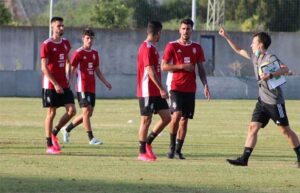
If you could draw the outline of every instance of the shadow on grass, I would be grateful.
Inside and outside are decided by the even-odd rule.
[[[194,187],[184,187],[184,184],[177,185],[155,184],[150,183],[145,179],[141,178],[134,182],[114,182],[99,180],[84,180],[76,179],[76,175],[74,178],[70,179],[56,178],[58,179],[47,179],[35,177],[7,177],[1,175],[0,178],[1,183],[0,190],[1,193],[10,193],[14,192],[21,193],[239,193],[246,192],[253,193],[254,191],[243,189],[240,187],[232,187],[232,189],[228,189],[228,187],[221,188],[213,187],[200,187],[196,185],[196,183]]]

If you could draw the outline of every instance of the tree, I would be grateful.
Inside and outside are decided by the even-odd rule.
[[[3,25],[8,24],[12,21],[10,12],[9,11],[6,7],[5,7],[3,2],[0,2],[0,25]]]
[[[269,19],[266,15],[262,15],[264,16],[260,19],[264,20],[266,16],[268,19],[268,22],[266,22],[266,26],[272,31],[296,31],[300,29],[300,15],[299,11],[300,5],[300,1],[298,0],[277,0],[275,4],[274,2],[275,10],[277,11],[269,10],[274,12],[271,15],[274,17],[270,18]]]
[[[132,18],[134,23],[133,27],[138,28],[142,28],[147,26],[148,21],[153,20],[158,20],[162,21],[165,20],[165,13],[166,13],[163,7],[158,4],[156,0],[127,0],[127,5],[133,9],[133,13]]]
[[[130,27],[132,22],[131,21],[132,9],[128,7],[126,3],[122,0],[116,0],[112,1],[108,0],[98,0],[98,2],[95,7],[94,11],[94,15],[91,19],[102,27],[109,28],[126,28]]]
[[[101,27],[91,21],[92,14],[94,10],[94,6],[90,6],[96,4],[97,0],[60,0],[61,1],[56,1],[53,5],[53,16],[62,16],[64,19],[64,23],[67,27],[72,26],[79,27],[86,26]],[[30,20],[33,26],[45,26],[49,25],[49,5],[48,5],[43,13],[41,13],[30,18]]]

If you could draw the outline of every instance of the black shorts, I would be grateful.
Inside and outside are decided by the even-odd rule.
[[[288,126],[289,124],[288,118],[286,112],[285,105],[283,104],[279,104],[273,105],[267,104],[261,101],[258,101],[252,115],[252,119],[251,122],[258,122],[262,123],[262,128],[264,128],[268,123],[271,118],[274,122],[276,124],[279,126]]]
[[[43,107],[47,108],[48,107],[59,107],[64,106],[67,104],[74,104],[74,96],[72,91],[68,88],[66,88],[65,90],[64,88],[64,93],[60,94],[59,94],[54,90],[56,89],[42,89],[42,97]]]
[[[166,99],[164,99],[159,96],[155,96],[153,97],[139,97],[140,115],[143,116],[149,116],[154,113],[155,115],[159,110],[168,109],[169,109],[168,103],[167,103]]]
[[[195,93],[189,92],[184,92],[172,91],[171,89],[170,94],[170,105],[171,113],[173,113],[177,111],[181,111],[182,113],[182,117],[193,119],[194,112],[195,106]]]
[[[91,106],[94,107],[95,105],[95,93],[85,92],[77,92],[78,101],[80,108],[85,107]]]

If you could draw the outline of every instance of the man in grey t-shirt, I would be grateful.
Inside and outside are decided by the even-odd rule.
[[[252,50],[251,54],[245,50],[240,48],[229,36],[222,26],[219,31],[219,34],[226,39],[228,43],[235,52],[244,57],[252,61],[254,68],[255,74],[259,87],[259,96],[258,101],[252,115],[252,119],[249,125],[247,138],[246,139],[244,151],[240,157],[236,159],[226,159],[230,164],[238,166],[248,166],[248,160],[257,142],[257,135],[260,129],[265,127],[271,119],[278,125],[281,131],[288,139],[289,143],[294,150],[297,156],[297,166],[300,167],[300,145],[298,137],[292,129],[290,128],[285,108],[283,93],[280,86],[270,90],[266,82],[274,77],[275,77],[287,74],[289,70],[287,66],[281,62],[279,60],[276,56],[266,52],[271,43],[271,38],[266,32],[260,32],[253,35],[251,46]],[[273,62],[274,61],[279,62],[280,67],[277,71],[269,73],[265,73],[260,70],[262,65]]]

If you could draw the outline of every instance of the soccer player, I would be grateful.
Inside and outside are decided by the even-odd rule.
[[[63,18],[59,17],[54,17],[51,19],[52,37],[46,40],[42,43],[40,52],[41,62],[41,68],[43,76],[42,91],[43,107],[47,109],[47,115],[45,121],[45,131],[47,143],[47,148],[46,153],[51,154],[59,154],[61,150],[56,136],[62,126],[64,126],[76,113],[74,102],[74,97],[69,84],[66,73],[70,73],[69,56],[69,52],[71,48],[70,44],[68,40],[62,37],[64,31]],[[56,109],[64,105],[66,112],[62,116],[57,124],[53,130],[53,121],[56,114]]]
[[[99,55],[96,50],[92,49],[93,42],[95,35],[91,28],[85,28],[82,34],[82,39],[83,45],[74,52],[72,56],[71,63],[71,75],[70,80],[71,82],[76,70],[77,79],[76,84],[76,89],[79,105],[82,110],[82,114],[78,116],[67,126],[63,127],[62,131],[64,142],[68,144],[71,130],[83,122],[83,125],[86,130],[89,140],[89,145],[99,145],[103,143],[101,140],[95,138],[93,135],[90,118],[92,116],[95,105],[95,91],[96,87],[95,82],[95,74],[104,84],[110,91],[112,88],[111,84],[106,80],[102,73],[100,69],[100,64]]]
[[[207,82],[205,70],[202,63],[205,61],[204,54],[201,45],[190,40],[192,34],[193,22],[191,19],[185,19],[180,22],[180,26],[179,30],[180,36],[178,40],[168,43],[165,49],[162,64],[162,69],[165,71],[169,71],[167,79],[167,84],[170,95],[170,107],[172,115],[172,119],[170,125],[170,151],[168,154],[168,158],[173,159],[175,157],[179,159],[185,159],[181,151],[186,135],[188,123],[188,119],[192,119],[194,114],[196,85],[196,78],[195,67],[197,70],[204,88],[204,95],[209,100],[211,96]]]
[[[147,28],[147,37],[145,41],[140,45],[138,52],[137,77],[137,96],[139,100],[140,112],[141,117],[140,121],[139,136],[139,151],[138,160],[145,161],[156,161],[156,155],[152,151],[152,147],[151,145],[153,141],[162,130],[167,126],[170,121],[170,114],[168,104],[166,100],[168,97],[168,93],[163,87],[161,83],[161,68],[159,62],[159,54],[155,46],[155,44],[159,41],[161,33],[162,28],[162,24],[158,21],[149,21]],[[148,132],[152,119],[153,113],[157,113],[160,117],[160,119],[155,125],[151,133],[147,136]]]
[[[236,159],[226,159],[230,164],[238,166],[248,166],[248,160],[256,144],[259,130],[267,125],[271,118],[278,126],[280,130],[287,138],[289,143],[296,153],[298,163],[298,167],[300,167],[300,146],[298,137],[290,127],[285,107],[285,103],[282,90],[279,86],[274,89],[269,89],[267,85],[267,81],[274,78],[285,74],[289,72],[288,67],[278,59],[275,55],[268,52],[267,51],[271,43],[271,37],[267,33],[263,32],[255,33],[252,38],[251,48],[253,53],[249,53],[245,50],[240,48],[229,36],[225,31],[223,27],[220,27],[219,34],[226,39],[231,48],[238,54],[252,61],[254,68],[255,76],[258,82],[259,88],[259,97],[253,112],[251,121],[248,128],[248,132],[246,140],[243,154]],[[260,69],[262,64],[266,64],[278,60],[281,68],[274,72],[268,73],[263,73]]]

